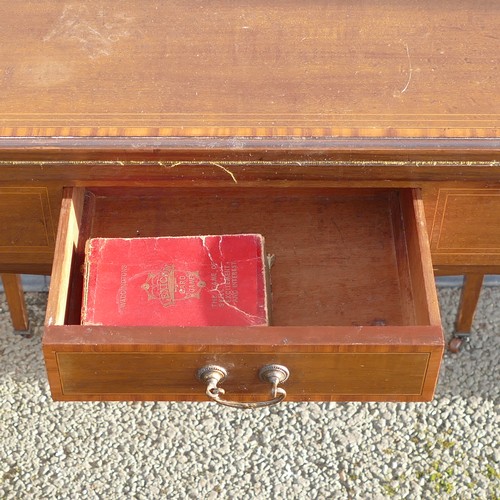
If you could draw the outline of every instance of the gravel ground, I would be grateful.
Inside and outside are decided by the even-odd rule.
[[[329,499],[428,498],[487,499],[500,497],[499,402],[500,287],[488,287],[483,290],[472,341],[459,355],[446,354],[436,398],[432,403],[345,403],[288,403],[272,409],[241,411],[219,407],[211,403],[55,403],[51,401],[45,377],[40,345],[46,293],[27,293],[34,333],[30,339],[12,333],[4,297],[0,294],[0,498],[11,499],[130,499],[253,499]],[[445,329],[451,332],[459,292],[458,288],[441,288],[439,292]]]

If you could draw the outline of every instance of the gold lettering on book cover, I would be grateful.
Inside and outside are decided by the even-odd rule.
[[[145,283],[140,287],[146,291],[149,300],[158,300],[163,307],[173,306],[178,301],[193,299],[200,299],[201,290],[207,285],[199,276],[199,271],[180,270],[175,268],[173,265],[167,264],[160,270],[156,272],[149,272]]]

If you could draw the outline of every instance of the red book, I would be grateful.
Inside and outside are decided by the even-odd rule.
[[[86,247],[84,291],[81,323],[88,325],[156,325],[187,326],[252,326],[269,324],[268,296],[266,285],[266,270],[263,236],[255,234],[145,238],[98,238],[88,239]]]

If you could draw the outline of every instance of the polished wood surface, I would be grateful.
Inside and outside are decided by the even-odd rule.
[[[483,274],[466,274],[465,281],[463,286],[459,308],[459,312],[456,323],[456,333],[467,333],[471,331],[473,321],[476,308],[479,298],[483,282],[484,276]]]
[[[43,346],[53,398],[64,400],[188,399],[205,400],[203,388],[194,377],[197,369],[208,363],[222,363],[238,375],[239,385],[228,385],[239,399],[262,399],[262,391],[252,378],[263,364],[283,363],[296,373],[290,380],[290,400],[383,400],[414,401],[431,399],[436,384],[443,347],[443,341],[435,289],[431,286],[432,275],[422,202],[417,190],[289,189],[155,189],[78,188],[65,190],[55,260],[47,313],[47,323]],[[81,304],[83,243],[91,236],[124,237],[170,234],[230,233],[237,230],[262,232],[266,238],[266,250],[277,257],[271,271],[274,327],[258,328],[172,328],[79,326]]]
[[[21,183],[14,186],[9,186],[0,181],[0,262],[11,262],[46,263],[45,268],[50,270],[50,265],[53,257],[56,227],[48,194],[48,189],[44,186],[34,186]],[[8,268],[1,271],[9,272]],[[58,213],[57,209],[54,215]]]
[[[0,1],[0,137],[198,136],[378,137],[439,138],[484,138],[498,137],[498,30],[500,11],[497,0],[396,1],[372,2],[315,0],[307,3],[296,0],[247,2],[218,0],[208,5],[202,1],[121,1],[110,6],[96,0],[68,4],[51,0],[17,3]]]
[[[438,189],[435,212],[430,232],[431,246],[436,264],[467,264],[472,255],[475,263],[487,265],[497,262],[500,258],[500,189],[491,187],[482,189],[450,187]]]
[[[51,279],[58,284],[58,293],[50,293],[48,301],[46,315],[46,325],[63,324],[66,320],[69,301],[69,297],[71,289],[71,268],[75,261],[75,256],[78,245],[84,200],[84,191],[79,189],[66,189],[63,194],[63,198],[64,202],[62,203],[55,254],[58,258],[57,264],[53,269]]]
[[[230,375],[223,385],[228,393],[226,398],[243,394],[259,395],[262,400],[270,388],[258,379],[259,368],[268,364],[270,357],[290,370],[291,376],[286,384],[288,399],[317,399],[369,397],[384,398],[407,396],[420,397],[422,392],[422,384],[429,359],[429,353],[307,353],[301,352],[281,354],[275,351],[271,354],[249,353],[240,354],[202,355],[195,353],[186,354],[134,353],[127,354],[121,353],[58,353],[57,360],[62,376],[62,389],[65,396],[88,394],[100,394],[118,397],[124,394],[142,395],[160,393],[204,399],[203,385],[195,379],[199,368],[211,364],[212,359],[217,358],[217,364],[230,367]]]
[[[7,301],[13,326],[15,330],[24,331],[28,330],[29,326],[28,314],[25,301],[20,275],[2,273],[0,275]]]
[[[191,229],[217,228],[223,214],[230,228],[231,198],[248,208],[253,202],[261,214],[280,213],[280,202],[262,195],[283,189],[286,207],[296,215],[286,219],[287,231],[276,232],[276,249],[289,248],[286,258],[293,260],[294,244],[299,262],[320,277],[318,289],[302,303],[284,290],[288,286],[313,289],[314,279],[305,271],[299,281],[278,285],[277,315],[308,326],[306,311],[319,324],[369,323],[377,319],[409,329],[411,325],[436,325],[439,319],[432,283],[431,260],[438,272],[500,273],[498,230],[500,163],[498,68],[498,31],[500,8],[496,0],[346,1],[342,0],[229,2],[136,1],[67,3],[51,0],[16,3],[0,0],[0,226],[0,273],[51,273],[53,257],[57,295],[51,295],[48,310],[48,341],[56,330],[78,322],[80,288],[76,272],[81,261],[81,235],[92,230],[69,220],[82,220],[84,188],[96,195],[87,197],[85,211],[113,210],[113,197],[102,189],[120,191],[128,197],[116,222],[127,231],[181,230],[184,211]],[[332,262],[346,253],[341,245],[330,247],[336,233],[347,240],[369,282],[354,278],[361,296],[370,298],[367,304],[342,287],[340,279],[352,281],[347,270],[334,271],[311,257],[316,253]],[[366,208],[361,201],[351,202],[352,214],[345,216],[346,205],[334,197],[323,207],[317,190],[353,189],[368,190]],[[207,209],[196,188],[221,196],[197,225],[193,206]],[[329,282],[349,307],[334,307],[331,316],[322,307],[335,296],[328,297]],[[156,206],[142,191],[165,190],[172,200],[171,207],[164,199]],[[54,351],[46,355],[53,387],[58,367]],[[67,238],[55,245],[55,231],[61,214]],[[364,243],[375,259],[389,263],[385,272],[361,252]],[[95,226],[112,233],[112,221],[98,215]],[[261,216],[264,230],[278,227],[278,220]],[[388,189],[403,194],[395,205],[385,197]],[[174,210],[177,218],[165,223],[158,214]],[[316,192],[297,201],[293,196],[296,189]],[[79,188],[64,198],[68,211],[60,210],[65,188]],[[296,241],[295,226],[303,228],[304,241]],[[423,227],[427,223],[430,233],[430,251]],[[378,306],[380,315],[370,310],[369,301]],[[334,219],[339,231],[327,223]],[[370,234],[370,224],[380,233]]]
[[[173,236],[206,234],[257,233],[265,235],[267,252],[277,256],[272,270],[273,288],[273,322],[283,325],[297,325],[372,324],[382,322],[387,325],[424,324],[429,322],[429,304],[426,296],[417,302],[414,296],[422,283],[425,269],[429,274],[424,279],[432,279],[432,272],[427,259],[422,269],[421,242],[416,241],[409,245],[407,239],[421,232],[422,212],[415,214],[422,202],[413,200],[411,192],[390,190],[355,190],[270,188],[266,189],[233,189],[190,188],[182,189],[95,189],[86,191],[92,207],[82,216],[87,222],[80,238],[83,242],[90,237],[124,237],[169,235]],[[403,224],[403,213],[409,219],[407,228]],[[405,206],[403,211],[400,198],[404,198]],[[414,249],[411,260],[407,254]],[[333,307],[332,296],[337,306]]]
[[[196,378],[197,370],[207,364],[223,364],[230,373],[226,386],[236,400],[259,400],[270,390],[255,377],[262,366],[271,363],[286,364],[292,373],[286,387],[292,401],[306,400],[421,401],[432,399],[443,351],[440,326],[374,327],[208,327],[204,328],[156,327],[113,327],[68,325],[47,327],[44,339],[44,353],[53,398],[61,400],[205,400],[204,387]]]

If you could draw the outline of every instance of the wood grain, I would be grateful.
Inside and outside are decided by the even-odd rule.
[[[24,331],[28,330],[29,326],[28,314],[25,301],[20,275],[2,273],[0,276],[1,281],[2,281],[6,297],[13,326],[15,330]]]
[[[436,258],[436,262],[442,265],[451,264],[459,265],[468,263],[468,259],[472,260],[477,264],[490,265],[496,263],[500,257],[500,190],[497,183],[489,189],[461,188],[455,187],[439,188],[430,236],[432,250]]]
[[[81,222],[85,191],[81,189],[68,189],[64,191],[55,252],[55,259],[51,278],[56,286],[50,287],[46,315],[46,321],[47,325],[56,324],[63,324],[66,319],[70,292],[72,288],[71,273],[75,273],[74,266],[78,274],[79,268],[76,255]]]
[[[498,67],[498,30],[500,11],[497,0],[398,0],[367,2],[334,0],[230,2],[219,0],[211,3],[151,0],[121,0],[112,6],[96,0],[74,4],[49,0],[16,3],[0,0],[0,226],[0,271],[8,273],[50,273],[54,247],[53,230],[57,223],[64,186],[179,189],[196,186],[211,188],[362,188],[421,189],[432,238],[432,257],[438,272],[500,272],[496,236],[498,204],[490,195],[500,184],[500,161]],[[419,266],[403,259],[414,248],[426,249],[399,228],[395,211],[390,223],[395,235],[395,254],[401,270],[387,275],[403,291],[399,305],[387,307],[394,317],[418,323],[425,315],[430,295],[419,286],[428,282]],[[71,323],[78,317],[78,284],[75,278],[65,308]],[[488,189],[484,196],[450,197],[437,196],[440,189]]]
[[[286,386],[290,394],[289,400],[429,400],[433,394],[443,348],[440,327],[218,327],[199,328],[159,327],[83,327],[75,325],[62,327],[47,327],[44,339],[44,352],[53,397],[62,400],[143,400],[160,399],[205,400],[203,385],[196,380],[196,370],[207,364],[223,364],[230,373],[226,386],[236,400],[262,399],[268,389],[256,379],[259,368],[267,363],[280,363],[289,366],[292,374]]]
[[[448,139],[468,137],[498,137],[498,45],[496,35],[500,14],[496,0],[396,1],[367,3],[318,0],[311,2],[261,0],[253,3],[216,1],[208,7],[204,1],[191,2],[148,0],[141,3],[125,0],[112,7],[96,0],[71,4],[50,1],[16,4],[3,0],[0,4],[0,19],[5,20],[0,31],[0,135],[23,137],[181,136],[340,137],[438,137]]]
[[[223,162],[232,161],[234,168],[240,161],[246,166],[269,166],[267,162],[272,162],[276,165],[293,162],[296,167],[306,166],[355,167],[375,167],[375,173],[382,167],[398,177],[413,179],[416,172],[446,174],[445,179],[450,180],[450,172],[454,172],[462,180],[468,180],[469,175],[478,180],[488,180],[490,175],[498,175],[500,168],[500,139],[462,138],[337,137],[284,137],[280,136],[260,137],[105,137],[4,137],[0,136],[0,166],[11,165],[23,165],[16,162],[30,160],[31,166],[82,165],[91,165],[96,162],[130,168],[138,164],[142,166],[157,165],[163,160],[190,162],[211,161]]]
[[[387,354],[336,354],[324,353],[310,354],[300,353],[281,355],[276,354],[270,355],[251,354],[210,356],[195,354],[178,354],[164,355],[156,353],[133,353],[129,355],[122,353],[58,353],[57,360],[62,377],[62,394],[67,397],[83,394],[101,394],[119,399],[122,394],[142,395],[160,393],[176,395],[191,395],[190,399],[204,399],[203,385],[195,379],[197,370],[216,359],[218,364],[230,368],[230,375],[223,385],[227,392],[227,398],[251,394],[265,400],[270,388],[258,380],[258,369],[268,364],[270,359],[286,366],[291,370],[291,377],[286,384],[288,399],[308,400],[322,394],[348,398],[370,395],[376,397],[420,396],[429,357],[429,353]]]
[[[257,233],[265,235],[267,252],[276,255],[276,262],[272,269],[273,291],[273,316],[275,324],[290,325],[323,325],[374,324],[380,322],[389,325],[411,324],[413,315],[404,316],[402,305],[407,299],[411,301],[412,291],[401,287],[400,283],[406,270],[398,268],[398,257],[406,261],[406,256],[398,256],[394,245],[392,212],[400,213],[399,201],[393,192],[385,190],[344,191],[323,189],[240,189],[236,186],[230,189],[126,190],[95,190],[95,211],[87,216],[92,218],[91,233],[83,237],[175,236],[205,234]]]
[[[429,322],[434,325],[440,325],[441,321],[436,293],[434,277],[432,270],[428,265],[431,260],[431,253],[427,233],[424,207],[420,190],[401,190],[401,200],[403,223],[406,231],[407,257],[413,290],[413,298],[417,314],[417,322],[421,324]]]
[[[428,284],[431,273],[421,201],[415,192],[390,189],[254,189],[234,187],[230,189],[152,189],[74,188],[65,192],[54,266],[64,269],[53,275],[43,347],[53,398],[62,400],[171,399],[204,400],[203,387],[192,379],[197,368],[209,363],[223,363],[232,369],[240,382],[232,387],[238,399],[262,399],[262,387],[251,377],[266,363],[290,364],[296,374],[290,383],[290,400],[429,400],[434,392],[443,348],[443,340],[435,296]],[[236,232],[261,232],[266,237],[266,249],[277,256],[271,271],[274,327],[257,328],[179,328],[80,326],[78,320],[82,282],[80,267],[84,241],[91,236],[139,236],[226,233]]]
[[[469,333],[471,330],[477,305],[482,287],[484,276],[483,274],[466,274],[465,281],[462,290],[459,307],[459,311],[456,322],[456,333]]]
[[[0,186],[0,219],[3,224],[2,231],[0,231],[0,253],[38,252],[40,253],[53,251],[55,239],[55,230],[53,226],[48,194],[48,190],[44,187],[27,186],[22,184],[17,186]]]

